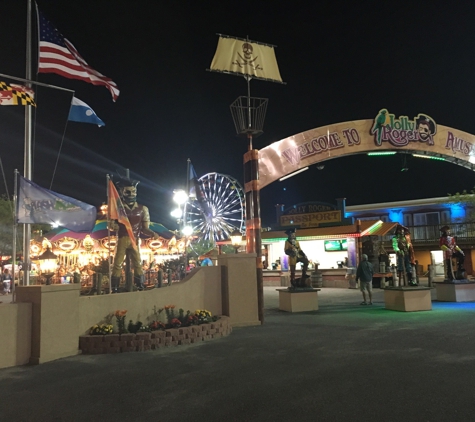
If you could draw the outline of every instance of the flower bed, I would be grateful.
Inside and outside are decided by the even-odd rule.
[[[83,354],[95,354],[118,353],[137,351],[155,350],[160,348],[201,342],[223,337],[228,335],[232,332],[232,328],[230,324],[228,316],[221,316],[217,321],[185,327],[160,330],[149,332],[144,332],[120,334],[94,335],[84,335],[79,337],[79,348]]]

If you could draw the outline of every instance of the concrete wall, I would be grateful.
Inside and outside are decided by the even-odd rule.
[[[29,361],[31,353],[31,333],[32,307],[32,303],[5,303],[0,306],[0,319],[2,326],[0,333],[0,368],[4,368],[9,367],[27,364]]]
[[[218,256],[219,266],[201,267],[188,276],[184,281],[167,286],[146,291],[94,296],[80,296],[80,286],[75,284],[56,285],[18,286],[16,290],[16,304],[0,305],[0,320],[5,328],[0,335],[0,368],[30,363],[37,364],[78,354],[79,336],[88,333],[91,326],[101,323],[116,323],[113,313],[117,310],[127,310],[126,324],[131,319],[135,322],[139,320],[145,324],[155,319],[154,308],[162,308],[167,305],[175,305],[175,313],[181,308],[193,312],[197,309],[207,309],[214,315],[228,315],[231,326],[260,325],[258,318],[257,297],[256,254],[234,254]],[[164,311],[158,318],[165,323],[167,318]]]
[[[207,309],[214,315],[222,315],[221,267],[201,267],[197,271],[180,283],[175,283],[171,285],[146,291],[94,296],[79,297],[79,327],[77,336],[87,334],[92,325],[109,322],[113,313],[117,310],[127,310],[126,323],[131,319],[135,322],[139,320],[145,324],[155,319],[153,312],[154,307],[161,308],[167,305],[176,305],[175,312],[177,313],[179,308],[193,312],[197,309]],[[166,315],[163,311],[159,318],[162,322],[166,321]],[[111,322],[115,324],[115,316]]]

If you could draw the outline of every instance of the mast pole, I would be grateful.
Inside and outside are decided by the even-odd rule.
[[[258,164],[258,150],[253,150],[253,137],[252,114],[250,86],[251,76],[246,75],[247,89],[248,122],[247,135],[249,142],[248,147],[248,151],[244,156],[244,180],[246,188],[246,253],[256,253],[256,275],[257,285],[258,317],[262,325],[264,322],[264,306],[263,283],[262,243],[261,236],[260,201],[260,194],[258,184],[259,177]]]
[[[26,105],[25,108],[24,155],[24,177],[29,180],[32,180],[32,153],[31,149],[32,129],[32,105]],[[32,1],[28,0],[27,5],[27,14],[26,59],[26,68],[25,77],[28,81],[32,79],[32,51],[31,47],[32,41]],[[23,224],[23,275],[24,285],[30,285],[30,253],[31,225],[29,224]],[[32,84],[27,82],[26,87],[31,88]]]

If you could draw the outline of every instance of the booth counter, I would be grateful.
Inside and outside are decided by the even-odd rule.
[[[323,283],[323,287],[349,288],[348,279],[345,277],[347,273],[347,268],[321,269],[316,270],[313,268],[309,268],[307,274],[309,277],[313,271],[317,271],[322,274]],[[281,276],[286,275],[290,276],[290,271],[270,270],[263,270],[263,285],[267,287],[276,286],[274,287],[283,286]],[[301,270],[296,270],[296,276],[297,278],[301,277]]]

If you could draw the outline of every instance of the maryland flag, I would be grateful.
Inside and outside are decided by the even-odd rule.
[[[36,106],[34,99],[34,91],[24,86],[20,85],[13,84],[9,85],[1,80],[0,83],[0,105],[19,105],[23,106],[27,105]]]
[[[109,191],[108,206],[110,218],[116,220],[121,224],[125,226],[130,239],[134,249],[137,249],[135,238],[133,233],[132,228],[119,195],[115,186],[111,180],[109,180]]]

